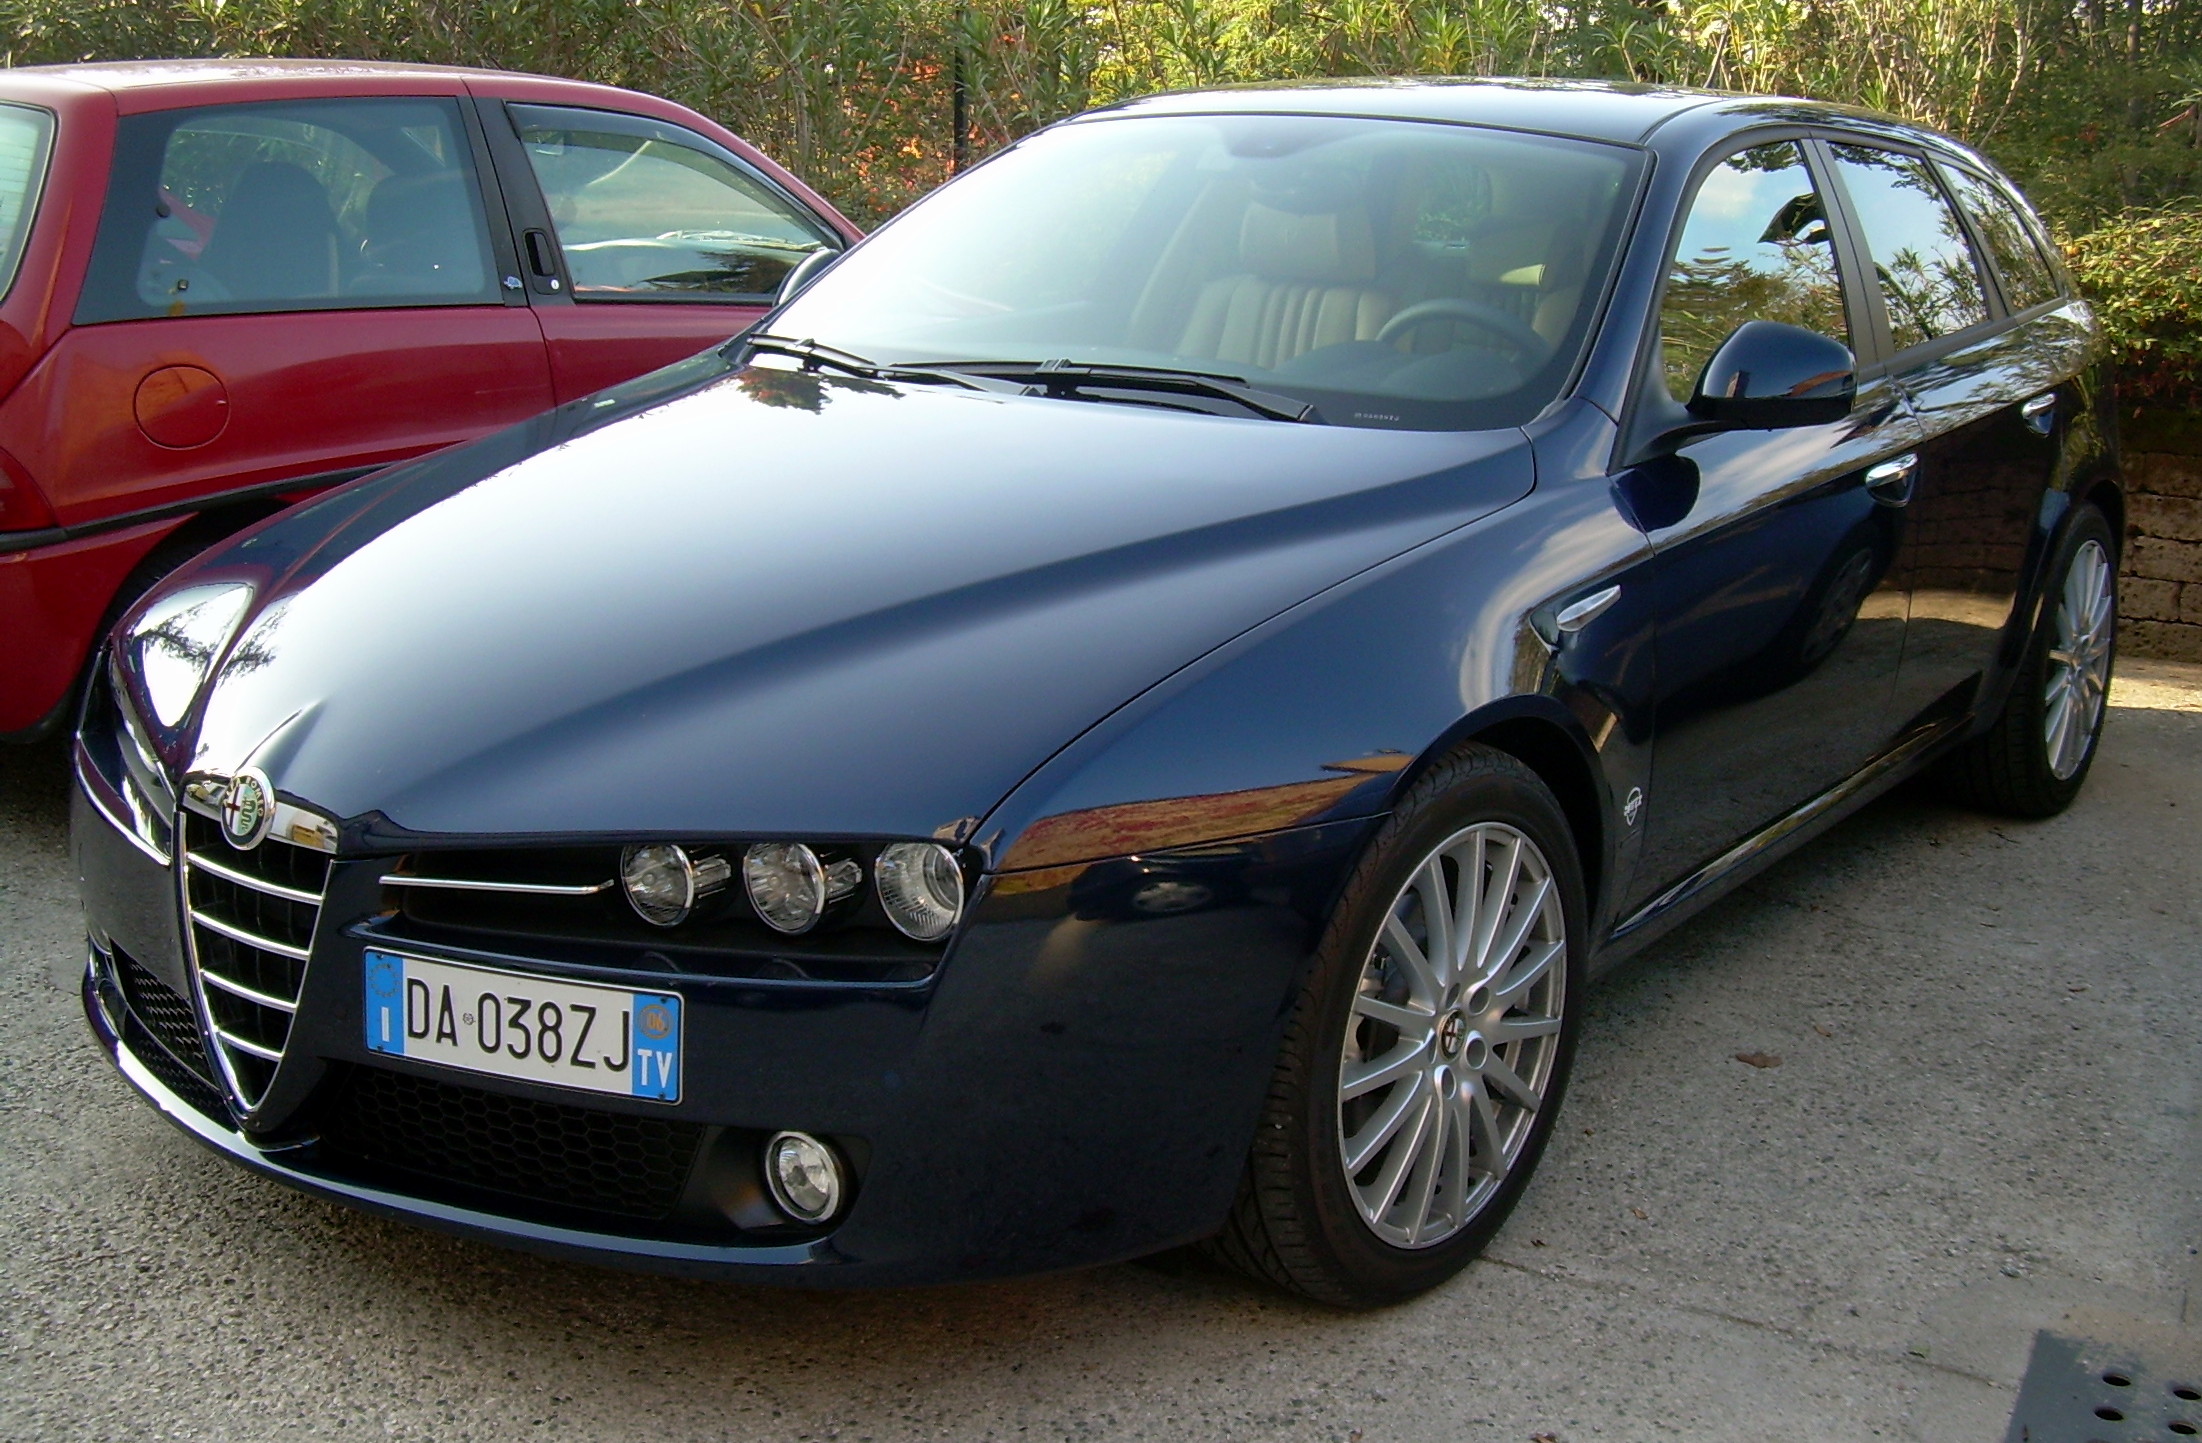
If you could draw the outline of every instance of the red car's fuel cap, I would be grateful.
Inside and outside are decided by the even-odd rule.
[[[168,448],[185,449],[208,444],[222,433],[229,418],[230,405],[226,389],[217,375],[196,366],[172,365],[152,371],[139,383],[134,400],[135,415],[142,432],[155,443]]]

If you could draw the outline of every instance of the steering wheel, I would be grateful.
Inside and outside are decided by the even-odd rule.
[[[1526,369],[1533,372],[1551,356],[1553,346],[1528,324],[1492,307],[1460,298],[1437,298],[1412,305],[1394,315],[1380,330],[1375,338],[1378,343],[1389,343],[1425,322],[1441,319],[1467,322],[1491,332],[1512,345],[1521,355]]]

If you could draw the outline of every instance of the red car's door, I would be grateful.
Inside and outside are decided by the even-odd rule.
[[[787,272],[813,251],[845,245],[843,234],[763,171],[701,133],[656,117],[620,111],[485,99],[481,106],[548,349],[558,399],[563,402],[691,355],[748,327],[771,306]]]
[[[19,459],[45,482],[63,525],[262,490],[282,494],[442,446],[546,409],[553,400],[541,333],[522,291],[508,233],[491,224],[478,126],[459,99],[385,97],[212,106],[125,116],[120,123],[107,201],[73,326],[6,402],[5,432],[31,451]]]

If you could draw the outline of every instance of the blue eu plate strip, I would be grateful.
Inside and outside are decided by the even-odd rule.
[[[638,993],[634,994],[631,1031],[633,1066],[631,1076],[633,1096],[671,1101],[679,1097],[680,1077],[681,999],[677,995]]]
[[[369,949],[365,954],[365,1042],[370,1051],[404,1056],[406,1031],[404,1008],[405,961],[401,956]]]

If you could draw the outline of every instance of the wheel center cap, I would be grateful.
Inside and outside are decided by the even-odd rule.
[[[1448,1058],[1457,1056],[1460,1052],[1467,1027],[1466,1022],[1461,1013],[1456,1011],[1447,1014],[1439,1029],[1438,1036],[1440,1051]]]

